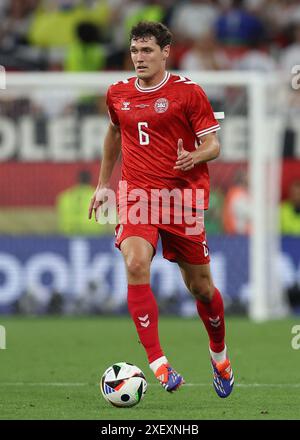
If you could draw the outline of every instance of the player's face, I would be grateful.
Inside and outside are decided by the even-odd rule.
[[[138,78],[146,81],[157,76],[165,71],[166,60],[169,55],[170,46],[165,46],[162,50],[156,42],[156,37],[148,37],[146,38],[141,38],[136,40],[132,40],[130,46],[131,58]]]

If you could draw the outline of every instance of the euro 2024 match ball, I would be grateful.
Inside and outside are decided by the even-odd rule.
[[[126,362],[118,362],[106,369],[101,379],[100,385],[100,389],[105,400],[114,406],[119,407],[131,407],[137,405],[143,398],[147,389],[147,382],[143,373],[137,366]]]

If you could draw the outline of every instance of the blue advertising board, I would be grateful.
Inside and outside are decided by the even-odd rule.
[[[112,298],[114,304],[120,306],[126,303],[127,288],[126,275],[122,255],[114,246],[114,237],[87,238],[77,237],[69,238],[56,236],[46,237],[17,237],[1,236],[0,241],[0,311],[5,312],[10,311],[12,305],[26,292],[33,292],[40,298],[47,302],[53,291],[58,292],[70,300],[84,296],[91,286],[97,286],[99,291],[104,292]],[[228,301],[246,296],[249,292],[248,279],[248,238],[244,236],[210,236],[209,240],[210,252],[214,282]],[[156,294],[161,298],[167,299],[176,296],[183,298],[189,298],[177,265],[162,258],[160,246],[152,264],[152,287]],[[300,238],[285,237],[282,241],[282,251],[279,261],[285,287],[300,280]]]

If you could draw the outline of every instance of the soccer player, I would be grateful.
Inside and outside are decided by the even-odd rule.
[[[116,245],[122,252],[126,266],[128,281],[128,308],[136,327],[139,338],[146,351],[150,368],[165,390],[172,392],[184,383],[184,378],[171,367],[161,347],[158,332],[158,307],[150,285],[150,266],[156,250],[158,237],[161,236],[164,258],[177,263],[187,288],[194,297],[198,313],[208,333],[210,358],[213,371],[213,385],[219,397],[227,397],[232,391],[234,379],[225,343],[224,307],[222,297],[212,280],[208,247],[204,229],[197,234],[186,234],[186,221],[175,222],[176,213],[175,204],[171,209],[170,223],[155,223],[149,215],[148,221],[138,223],[130,221],[128,208],[134,205],[130,191],[138,190],[149,195],[153,189],[182,190],[189,189],[193,191],[192,207],[195,213],[195,190],[201,188],[204,193],[204,209],[208,209],[209,189],[209,179],[207,162],[218,157],[220,148],[216,132],[220,127],[204,92],[200,86],[188,79],[166,71],[166,62],[170,52],[171,33],[163,24],[152,22],[142,22],[132,28],[130,36],[130,50],[136,76],[125,81],[121,81],[109,87],[107,94],[107,104],[110,117],[110,122],[104,142],[104,151],[98,184],[89,206],[89,219],[101,207],[106,197],[113,168],[122,149],[122,182],[126,182],[127,188],[125,195],[128,210],[119,213],[120,222],[116,229]],[[119,196],[119,211],[125,210],[120,200]],[[150,204],[146,200],[147,210]]]

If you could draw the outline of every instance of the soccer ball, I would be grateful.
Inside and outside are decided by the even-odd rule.
[[[132,364],[124,362],[120,362],[112,365],[105,371],[101,379],[100,386],[101,392],[106,401],[117,407],[131,407],[137,404],[142,400],[147,389],[147,383],[143,372],[136,366]]]

